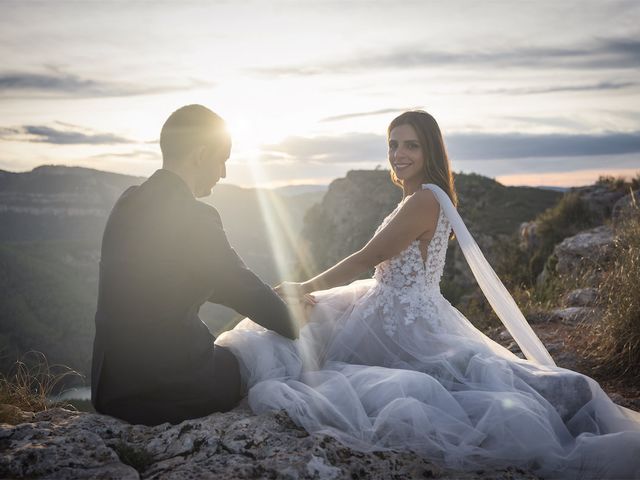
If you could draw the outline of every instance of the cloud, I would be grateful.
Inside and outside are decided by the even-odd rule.
[[[90,158],[95,159],[128,159],[150,161],[157,161],[162,159],[162,157],[159,153],[155,151],[141,150],[140,149],[122,153],[105,153],[91,156]]]
[[[360,162],[372,162],[384,160],[386,156],[386,138],[381,135],[361,133],[353,133],[339,136],[300,137],[296,136],[287,138],[278,144],[266,145],[262,147],[266,155],[274,156],[280,154],[280,158],[284,157],[293,160],[307,162],[325,162],[329,163]]]
[[[535,94],[541,94],[563,92],[590,91],[600,91],[619,90],[625,88],[638,86],[640,83],[636,82],[624,82],[607,81],[594,84],[578,85],[560,85],[536,88],[534,87],[512,88],[490,89],[468,90],[467,93],[476,94],[520,95]]]
[[[193,78],[188,85],[139,85],[98,81],[88,78],[84,78],[77,75],[61,72],[54,68],[46,73],[20,72],[8,72],[0,73],[0,94],[15,94],[21,92],[29,93],[38,92],[45,96],[96,97],[117,97],[154,94],[200,87],[209,87],[213,85]]]
[[[471,160],[514,159],[532,157],[556,157],[610,155],[617,155],[640,152],[640,132],[622,133],[620,131],[600,134],[531,134],[509,133],[456,133],[446,136],[447,149],[453,159],[462,160]]]
[[[482,161],[510,159],[515,160],[521,159],[563,157],[593,157],[605,155],[621,155],[640,152],[640,132],[611,132],[600,134],[531,134],[509,133],[453,133],[446,136],[445,140],[449,154],[454,161]],[[387,155],[385,135],[357,133],[338,136],[303,137],[290,137],[277,144],[263,146],[264,161],[268,163],[270,159],[286,159],[297,162],[351,163],[365,162],[374,163],[385,163]]]
[[[540,116],[532,117],[511,115],[513,116],[504,116],[505,120],[510,120],[529,125],[541,125],[548,128],[551,127],[555,127],[559,130],[583,131],[588,130],[588,125],[582,121],[575,119],[572,117],[548,116]]]
[[[99,145],[127,144],[136,143],[132,140],[109,133],[97,133],[87,131],[78,127],[74,130],[68,128],[64,130],[46,126],[30,125],[15,127],[0,128],[0,139],[15,141],[22,141],[36,143],[44,143],[62,145],[86,145],[88,144]]]
[[[519,47],[502,49],[476,50],[469,48],[462,51],[443,51],[425,50],[423,45],[409,45],[387,53],[369,52],[361,52],[353,57],[312,66],[304,66],[296,65],[256,69],[252,71],[258,74],[280,76],[301,76],[337,73],[356,73],[362,71],[394,69],[409,69],[433,66],[451,66],[474,67],[481,66],[498,68],[520,67],[529,68],[598,69],[634,69],[640,67],[640,40],[623,38],[603,38],[593,41],[590,45],[571,47]]]
[[[610,171],[617,170],[640,170],[640,156],[637,152],[632,154],[575,156],[535,157],[511,159],[458,161],[454,159],[452,163],[456,171],[475,172],[488,176],[499,177],[518,175],[541,174],[549,174],[567,172],[576,172],[590,170]]]
[[[400,113],[408,110],[419,109],[424,108],[422,107],[406,108],[388,108],[371,111],[363,112],[356,112],[339,115],[334,116],[326,117],[320,120],[322,122],[331,122],[354,118],[380,115],[392,113]]]

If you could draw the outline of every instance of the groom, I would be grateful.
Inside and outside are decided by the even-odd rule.
[[[298,335],[298,328],[285,305],[275,292],[247,268],[229,244],[218,212],[212,207],[195,199],[209,195],[218,180],[225,177],[225,163],[230,154],[231,140],[220,117],[202,105],[188,105],[172,113],[162,128],[160,142],[164,166],[141,185],[128,188],[115,204],[105,228],[102,247],[92,371],[92,402],[96,411],[118,417],[132,423],[154,425],[165,422],[177,423],[183,420],[233,408],[241,398],[238,361],[230,351],[214,344],[214,338],[198,315],[199,307],[207,301],[225,305],[271,330],[292,339]]]

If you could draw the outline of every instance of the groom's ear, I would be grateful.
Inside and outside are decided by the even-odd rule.
[[[203,144],[193,149],[189,157],[189,162],[196,166],[200,166],[206,159],[206,148]]]

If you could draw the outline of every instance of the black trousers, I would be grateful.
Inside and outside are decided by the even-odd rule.
[[[208,395],[185,397],[178,387],[173,391],[163,392],[159,391],[149,395],[116,399],[99,406],[95,409],[101,413],[116,417],[132,424],[141,424],[151,426],[167,422],[176,424],[188,419],[199,418],[215,412],[222,412],[230,410],[236,406],[242,398],[240,373],[237,358],[226,348],[215,344],[213,358],[214,366],[213,377],[209,380],[214,389],[207,389]]]

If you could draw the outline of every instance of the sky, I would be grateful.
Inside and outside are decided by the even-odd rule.
[[[385,131],[389,122],[404,110],[422,108],[439,121],[455,172],[476,172],[509,185],[571,186],[589,184],[603,174],[632,176],[640,170],[640,2],[633,0],[385,1],[273,0],[254,1],[0,1],[0,170],[26,171],[43,164],[75,165],[146,177],[162,166],[158,140],[161,126],[171,112],[185,104],[200,103],[220,114],[228,123],[234,143],[225,181],[236,185],[273,187],[296,184],[325,184],[353,169],[388,168]]]

